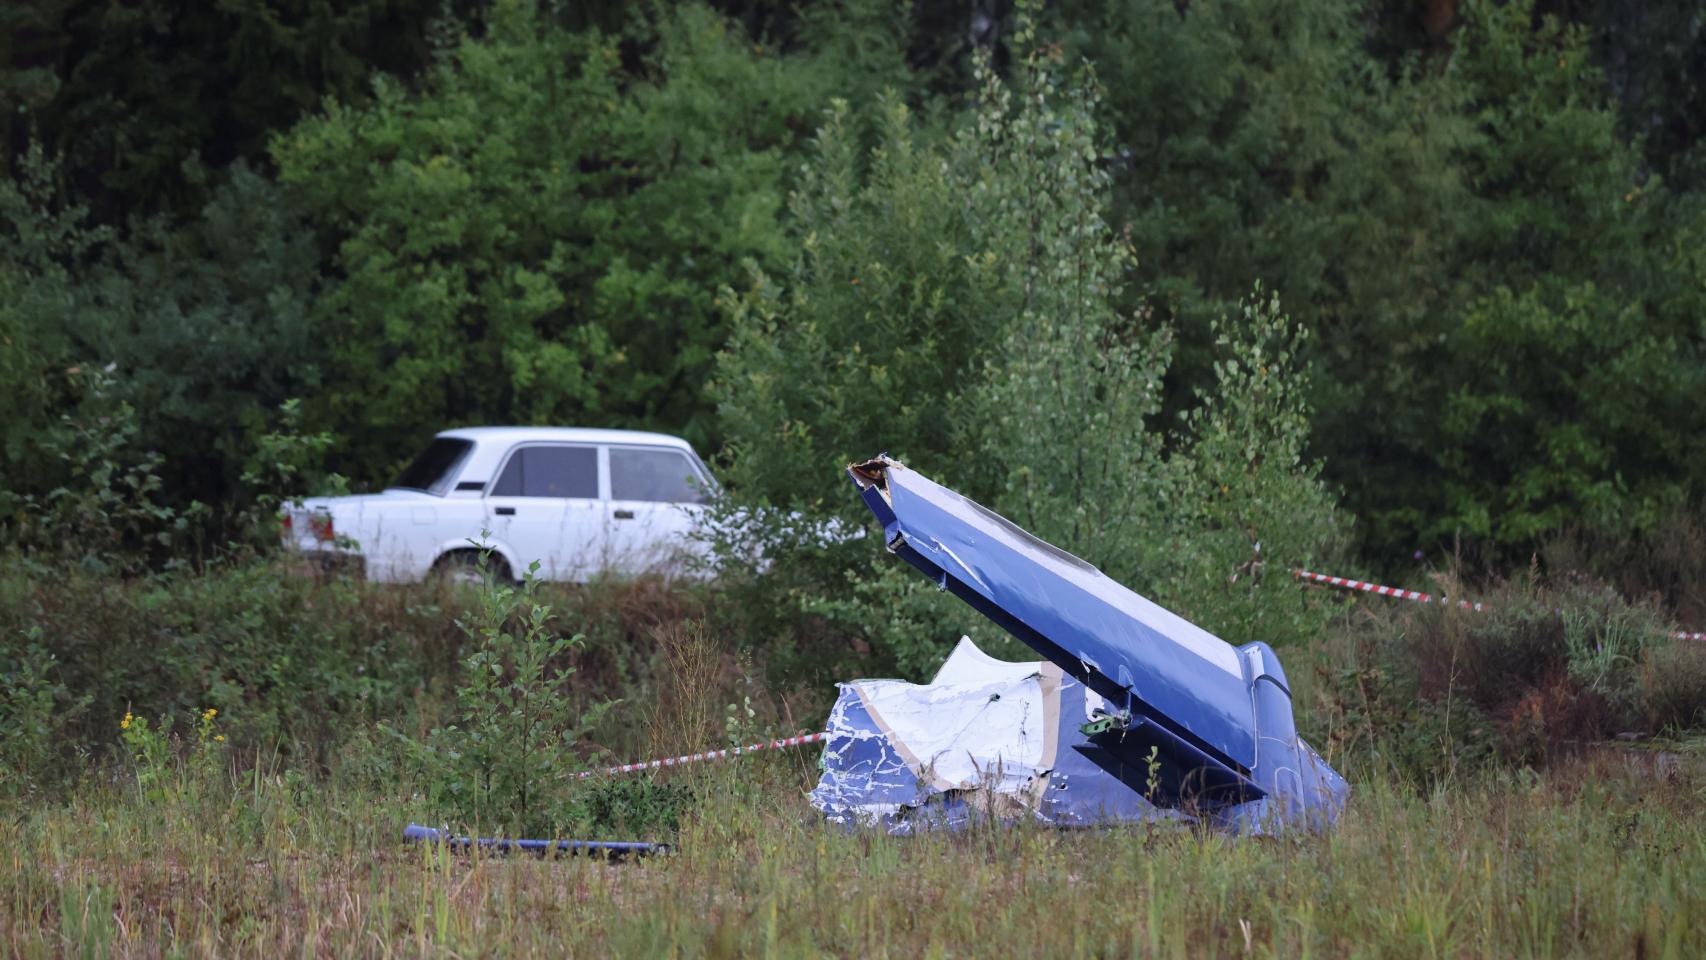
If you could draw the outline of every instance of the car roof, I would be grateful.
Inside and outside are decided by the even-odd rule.
[[[679,437],[653,432],[596,428],[545,426],[482,426],[453,429],[439,432],[438,437],[464,439],[482,443],[512,443],[524,441],[549,441],[614,444],[625,443],[668,446],[691,451],[691,445]]]

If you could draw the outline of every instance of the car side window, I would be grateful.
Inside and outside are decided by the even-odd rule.
[[[598,499],[598,459],[596,446],[536,445],[519,448],[512,454],[502,474],[490,490],[493,496]]]
[[[701,503],[706,499],[700,475],[686,456],[675,450],[612,447],[609,452],[611,477],[611,497],[616,500],[680,503]]]

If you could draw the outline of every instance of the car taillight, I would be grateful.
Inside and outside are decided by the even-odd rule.
[[[321,541],[332,541],[335,537],[332,517],[328,513],[310,516],[310,529],[315,539]]]
[[[281,533],[288,537],[293,531],[293,522],[292,517],[288,512],[280,515],[280,525]]]

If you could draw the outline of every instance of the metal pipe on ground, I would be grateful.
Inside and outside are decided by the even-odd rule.
[[[591,856],[612,860],[669,854],[671,848],[669,844],[636,841],[544,840],[540,839],[476,838],[454,836],[447,830],[410,823],[402,833],[406,841],[418,843],[442,843],[456,850],[480,849],[498,853],[525,852],[542,856],[549,854]]]

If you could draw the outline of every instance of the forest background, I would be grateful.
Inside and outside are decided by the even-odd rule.
[[[1690,3],[1348,0],[581,3],[451,0],[20,1],[0,18],[0,850],[0,942],[22,956],[92,945],[143,953],[470,948],[498,930],[520,954],[584,937],[637,953],[902,952],[977,942],[1057,944],[1066,915],[1080,952],[1162,954],[1162,942],[1239,953],[1431,953],[1688,955],[1705,942],[1700,728],[1706,727],[1706,644],[1673,634],[1706,628],[1706,403],[1706,13]],[[916,847],[825,834],[803,805],[808,763],[749,761],[702,778],[579,779],[576,769],[817,729],[841,679],[928,675],[962,633],[1008,658],[1029,653],[863,539],[820,535],[870,525],[840,468],[885,450],[1233,642],[1269,641],[1286,662],[1300,729],[1357,787],[1339,842],[1290,847],[1133,835],[1131,844],[992,830]],[[278,505],[295,496],[379,489],[438,429],[491,422],[647,428],[687,436],[720,477],[710,579],[602,578],[588,585],[380,585],[306,573],[278,550]],[[474,830],[681,839],[684,855],[651,873],[588,873],[593,900],[425,857],[413,872],[382,856],[405,817]],[[1297,565],[1480,597],[1488,609],[1362,605],[1293,582]],[[1001,885],[1018,874],[1059,879],[1046,898]],[[1093,861],[1104,901],[1071,886]],[[990,871],[992,859],[1073,867]]]
[[[719,289],[749,290],[753,270],[784,273],[810,223],[788,203],[835,97],[848,101],[847,133],[861,149],[877,142],[885,102],[906,105],[919,144],[945,143],[975,110],[974,52],[1012,58],[1014,12],[1003,3],[641,5],[377,2],[341,6],[237,1],[203,5],[9,3],[0,66],[6,181],[0,188],[0,381],[0,520],[11,540],[31,542],[28,501],[72,484],[76,461],[55,455],[67,417],[89,421],[102,403],[139,412],[118,462],[158,455],[157,505],[199,511],[183,531],[208,551],[259,496],[302,493],[335,472],[357,489],[377,488],[437,429],[471,423],[566,423],[670,430],[713,454],[733,442],[712,384],[736,323]],[[1705,25],[1687,4],[1234,1],[1202,4],[1058,2],[1039,11],[1039,31],[1065,64],[1095,69],[1098,170],[1109,179],[1103,215],[1132,254],[1116,307],[1139,329],[1171,332],[1159,419],[1169,426],[1215,378],[1212,321],[1231,314],[1259,281],[1308,334],[1308,456],[1354,523],[1353,552],[1369,572],[1395,572],[1454,553],[1492,569],[1571,527],[1619,537],[1648,534],[1694,510],[1704,486],[1701,326],[1706,313]],[[286,429],[331,440],[296,490],[244,482],[271,437]],[[841,459],[908,445],[892,428],[832,452]],[[951,389],[947,377],[908,383],[908,404],[929,408]],[[945,327],[942,314],[916,310],[909,323]]]
[[[927,671],[965,627],[963,613],[856,543],[818,550],[789,517],[867,522],[836,468],[882,450],[915,464],[1224,636],[1305,645],[1330,615],[1289,582],[1296,565],[1414,580],[1442,571],[1490,587],[1525,569],[1586,575],[1683,623],[1706,621],[1706,550],[1700,549],[1706,333],[1706,17],[1685,5],[1347,2],[827,4],[232,3],[205,5],[20,3],[5,11],[6,179],[0,183],[0,537],[30,591],[66,572],[122,580],[226,568],[276,542],[273,510],[287,496],[380,488],[437,430],[476,423],[575,424],[678,432],[711,457],[742,540],[724,559],[760,547],[779,572],[722,570],[728,635],[767,652],[772,676],[825,685],[842,671]],[[10,637],[13,676],[38,648]]]

